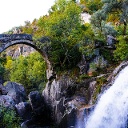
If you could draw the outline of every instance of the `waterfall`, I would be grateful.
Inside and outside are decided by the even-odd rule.
[[[101,97],[98,102],[94,110],[90,115],[86,124],[85,128],[127,128],[126,123],[128,120],[128,85],[128,67],[126,67],[120,72],[113,85],[101,95]]]

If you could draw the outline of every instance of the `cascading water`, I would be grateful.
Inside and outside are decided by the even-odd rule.
[[[128,67],[127,67],[121,71],[115,81],[113,85],[107,90],[103,93],[96,106],[94,110],[88,119],[88,121],[86,123],[85,128],[127,128],[128,118]]]

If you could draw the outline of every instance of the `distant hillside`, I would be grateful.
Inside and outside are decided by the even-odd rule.
[[[12,46],[7,49],[6,51],[6,55],[9,56],[13,56],[11,57],[16,58],[20,56],[20,55],[27,56],[31,53],[35,51],[36,50],[31,47],[23,44],[19,44],[19,45]]]

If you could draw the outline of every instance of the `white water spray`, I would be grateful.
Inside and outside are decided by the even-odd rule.
[[[93,112],[90,116],[86,124],[85,128],[126,128],[126,123],[128,120],[128,67],[127,67],[121,71],[119,75],[116,79],[113,85],[102,95],[97,104]]]

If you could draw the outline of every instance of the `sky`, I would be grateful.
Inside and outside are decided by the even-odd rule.
[[[47,14],[47,13],[50,8],[54,3],[55,0],[1,0],[0,3],[0,34],[9,30],[14,27],[22,25],[24,25],[24,21],[30,21],[32,22],[35,18],[38,19],[39,17],[44,15]]]

